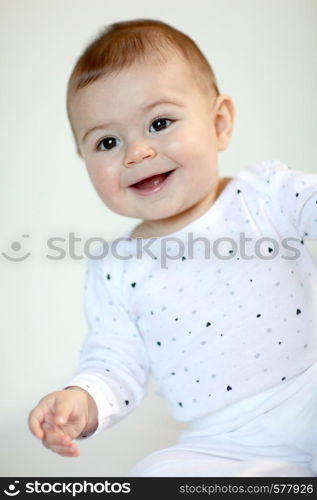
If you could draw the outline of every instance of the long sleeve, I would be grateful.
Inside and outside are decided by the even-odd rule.
[[[288,217],[291,223],[301,238],[302,239],[317,239],[317,176],[316,174],[299,171],[291,168],[276,159],[268,164],[267,182],[272,190],[281,213]]]
[[[98,428],[91,436],[95,435],[104,429],[112,426],[138,406],[145,395],[147,382],[150,370],[147,352],[141,336],[137,328],[120,302],[118,278],[121,263],[111,259],[110,255],[105,258],[88,258],[84,298],[85,312],[88,325],[88,331],[80,353],[78,367],[67,386],[78,386],[83,388],[92,396],[96,403],[98,411]]]

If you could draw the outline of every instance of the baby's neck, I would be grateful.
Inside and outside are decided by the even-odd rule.
[[[181,229],[205,213],[213,204],[231,179],[232,178],[220,178],[218,184],[217,189],[211,193],[201,201],[192,207],[181,213],[166,219],[154,220],[145,220],[135,227],[130,237],[133,238],[150,238],[167,236]]]

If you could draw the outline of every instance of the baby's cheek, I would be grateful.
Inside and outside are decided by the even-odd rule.
[[[193,139],[186,134],[179,133],[168,137],[164,144],[164,153],[168,156],[173,160],[178,163],[183,163],[194,156],[196,147],[196,139]]]
[[[107,203],[111,198],[115,197],[117,193],[119,188],[118,177],[112,172],[111,168],[108,169],[100,167],[101,168],[95,168],[88,171],[91,181],[100,197]]]

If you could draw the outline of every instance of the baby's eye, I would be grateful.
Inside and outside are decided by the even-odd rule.
[[[112,137],[106,137],[99,141],[96,146],[97,150],[104,151],[112,149],[116,146],[116,138]],[[168,127],[170,125],[166,122],[170,122],[170,124],[174,121],[173,120],[166,118],[158,118],[152,122],[152,126],[154,126],[155,130],[155,131],[159,131]]]
[[[116,144],[116,139],[113,137],[107,137],[103,139],[97,144],[97,149],[103,151],[112,149]],[[100,146],[103,145],[103,147]]]
[[[165,122],[170,122],[174,121],[166,118],[158,118],[152,122],[153,127],[155,125],[153,124],[158,124],[157,126],[157,130],[155,131],[158,131],[166,128],[165,124],[167,123]],[[155,127],[156,129],[156,126]]]

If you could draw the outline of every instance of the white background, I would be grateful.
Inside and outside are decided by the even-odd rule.
[[[77,156],[66,114],[65,102],[67,81],[77,57],[104,25],[117,21],[143,17],[158,19],[173,25],[193,38],[207,57],[215,71],[221,92],[233,96],[236,108],[235,128],[229,149],[219,155],[220,175],[229,176],[256,160],[277,158],[297,169],[317,173],[316,123],[317,109],[316,89],[317,77],[317,2],[312,0],[198,0],[191,2],[164,0],[153,2],[141,0],[0,0],[1,82],[0,108],[1,124],[1,210],[0,265],[1,279],[1,368],[0,475],[6,476],[124,476],[134,463],[152,451],[175,443],[182,425],[172,420],[165,402],[155,395],[152,380],[148,395],[141,406],[115,427],[92,439],[80,444],[80,458],[63,458],[45,449],[27,430],[27,414],[43,395],[63,387],[75,368],[80,345],[86,332],[82,300],[85,259],[48,260],[46,242],[52,236],[64,238],[66,251],[69,232],[78,236],[77,256],[83,256],[83,244],[89,237],[100,236],[110,240],[136,224],[135,220],[111,213],[101,202],[91,186],[84,165]],[[30,251],[31,256],[21,262],[8,261],[1,252],[16,256]],[[10,246],[15,242],[23,245],[19,252]]]

